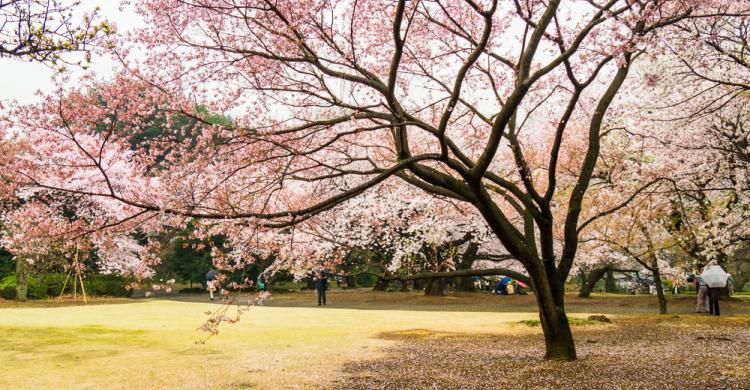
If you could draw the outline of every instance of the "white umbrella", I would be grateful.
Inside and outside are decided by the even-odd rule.
[[[721,288],[726,286],[729,275],[719,266],[715,265],[716,266],[711,266],[704,270],[704,271],[701,275],[701,277],[708,286],[712,288]]]

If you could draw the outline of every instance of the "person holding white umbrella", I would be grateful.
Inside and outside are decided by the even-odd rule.
[[[729,276],[718,264],[713,261],[706,266],[701,274],[702,279],[709,288],[709,313],[713,315],[719,316],[720,314],[719,302],[720,290],[725,287],[726,287]]]

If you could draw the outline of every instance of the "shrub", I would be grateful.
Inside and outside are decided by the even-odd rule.
[[[108,281],[106,289],[108,295],[120,297],[128,297],[132,296],[134,290],[125,288],[126,284],[122,282]]]
[[[356,282],[358,286],[363,287],[373,287],[377,279],[377,277],[373,275],[365,273],[361,273],[357,275],[356,276]]]
[[[6,287],[0,289],[0,298],[6,299],[8,300],[15,299],[16,295],[16,292],[15,287]]]
[[[129,281],[125,278],[115,275],[103,275],[89,274],[84,277],[84,286],[88,295],[103,295],[119,297],[132,297],[133,291],[125,288]],[[59,295],[65,282],[67,274],[47,274],[44,278],[47,288],[48,295]],[[74,278],[71,276],[66,285],[64,294],[73,294],[73,288]],[[80,294],[80,284],[78,287]]]
[[[86,289],[87,294],[91,295],[100,296],[107,295],[106,282],[99,280],[96,277],[84,278],[84,285]]]
[[[32,299],[43,299],[47,298],[47,287],[44,282],[29,276],[28,281],[27,298]],[[0,288],[3,298],[12,299],[16,298],[16,294],[15,292],[17,280],[15,275],[4,277],[0,283]]]
[[[197,287],[186,287],[188,288],[183,288],[179,290],[179,293],[196,294],[204,293],[205,290],[203,288]]]
[[[48,274],[44,275],[43,279],[47,287],[47,294],[50,296],[56,296],[60,294],[64,284],[66,276],[65,274],[56,274]],[[70,280],[68,280],[68,284],[66,287],[66,293],[68,292],[72,293],[72,285]]]
[[[15,271],[15,262],[12,257],[10,253],[1,248],[0,249],[0,280],[7,276],[12,275]]]
[[[113,277],[110,275],[94,275],[88,278],[84,278],[84,283],[88,294],[93,295],[123,297],[129,297],[133,295],[133,290],[129,290],[125,288],[127,281],[123,278],[117,277]]]
[[[38,280],[34,278],[29,278],[29,284],[27,294],[28,297],[32,299],[47,299],[47,288],[46,284],[42,281]]]

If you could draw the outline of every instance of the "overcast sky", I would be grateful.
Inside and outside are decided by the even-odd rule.
[[[39,99],[36,95],[36,91],[48,92],[54,89],[54,80],[56,71],[42,64],[8,58],[0,58],[0,101],[16,100],[22,104],[34,102]],[[142,24],[141,18],[130,9],[120,11],[118,0],[83,0],[79,9],[88,13],[98,5],[101,9],[100,14],[116,25],[119,31],[127,31]],[[113,74],[115,63],[110,59],[99,56],[94,56],[88,72],[92,72],[101,79]],[[71,77],[79,77],[84,72],[79,69],[70,69]],[[71,0],[63,0],[63,3],[67,3]]]

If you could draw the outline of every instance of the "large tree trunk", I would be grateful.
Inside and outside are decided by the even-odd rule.
[[[741,292],[745,286],[750,280],[750,274],[737,279],[736,277],[735,292]]]
[[[562,280],[557,280],[549,277],[549,271],[553,271],[554,265],[535,266],[528,269],[530,274],[535,297],[539,307],[539,313],[545,339],[546,349],[545,359],[552,360],[562,360],[571,361],[576,359],[575,345],[567,316],[564,309],[564,284]]]
[[[654,279],[658,300],[659,306],[659,310],[660,314],[667,314],[667,304],[662,282],[659,270],[656,264],[652,271]]]
[[[356,289],[357,287],[357,281],[355,276],[351,275],[344,276],[346,288],[349,289]]]
[[[427,279],[425,287],[425,296],[445,296],[445,282],[444,278],[431,278]]]
[[[576,353],[574,341],[568,320],[565,312],[563,308],[558,306],[553,307],[545,306],[540,308],[540,317],[544,331],[546,350],[545,359],[552,360],[564,360],[571,361],[576,359]]]
[[[607,269],[606,272],[605,287],[605,291],[609,293],[611,293],[615,292],[616,288],[615,280],[613,271],[611,269]]]
[[[387,291],[387,290],[389,286],[390,282],[382,278],[378,278],[373,287],[373,291]]]
[[[457,270],[471,269],[476,257],[479,248],[478,244],[471,242],[467,249],[463,254],[457,264]],[[468,276],[464,277],[455,277],[455,290],[462,292],[475,292],[476,290],[473,277]]]
[[[640,263],[652,273],[657,294],[660,314],[667,314],[667,305],[660,274],[658,262],[658,259],[651,235],[648,229],[642,224],[640,228],[646,241],[651,266],[650,267],[641,260],[636,257],[636,260]]]
[[[309,276],[306,280],[306,289],[309,290],[315,290],[316,288],[316,284],[314,278],[315,277]]]
[[[28,283],[28,265],[25,259],[19,256],[16,259],[16,300],[21,301],[27,301]]]
[[[592,292],[595,285],[601,278],[607,270],[605,267],[600,269],[594,269],[586,276],[582,282],[581,287],[579,291],[579,297],[586,298],[590,297],[591,292]]]
[[[473,277],[456,277],[455,279],[456,283],[455,290],[462,292],[476,292],[476,288]]]

